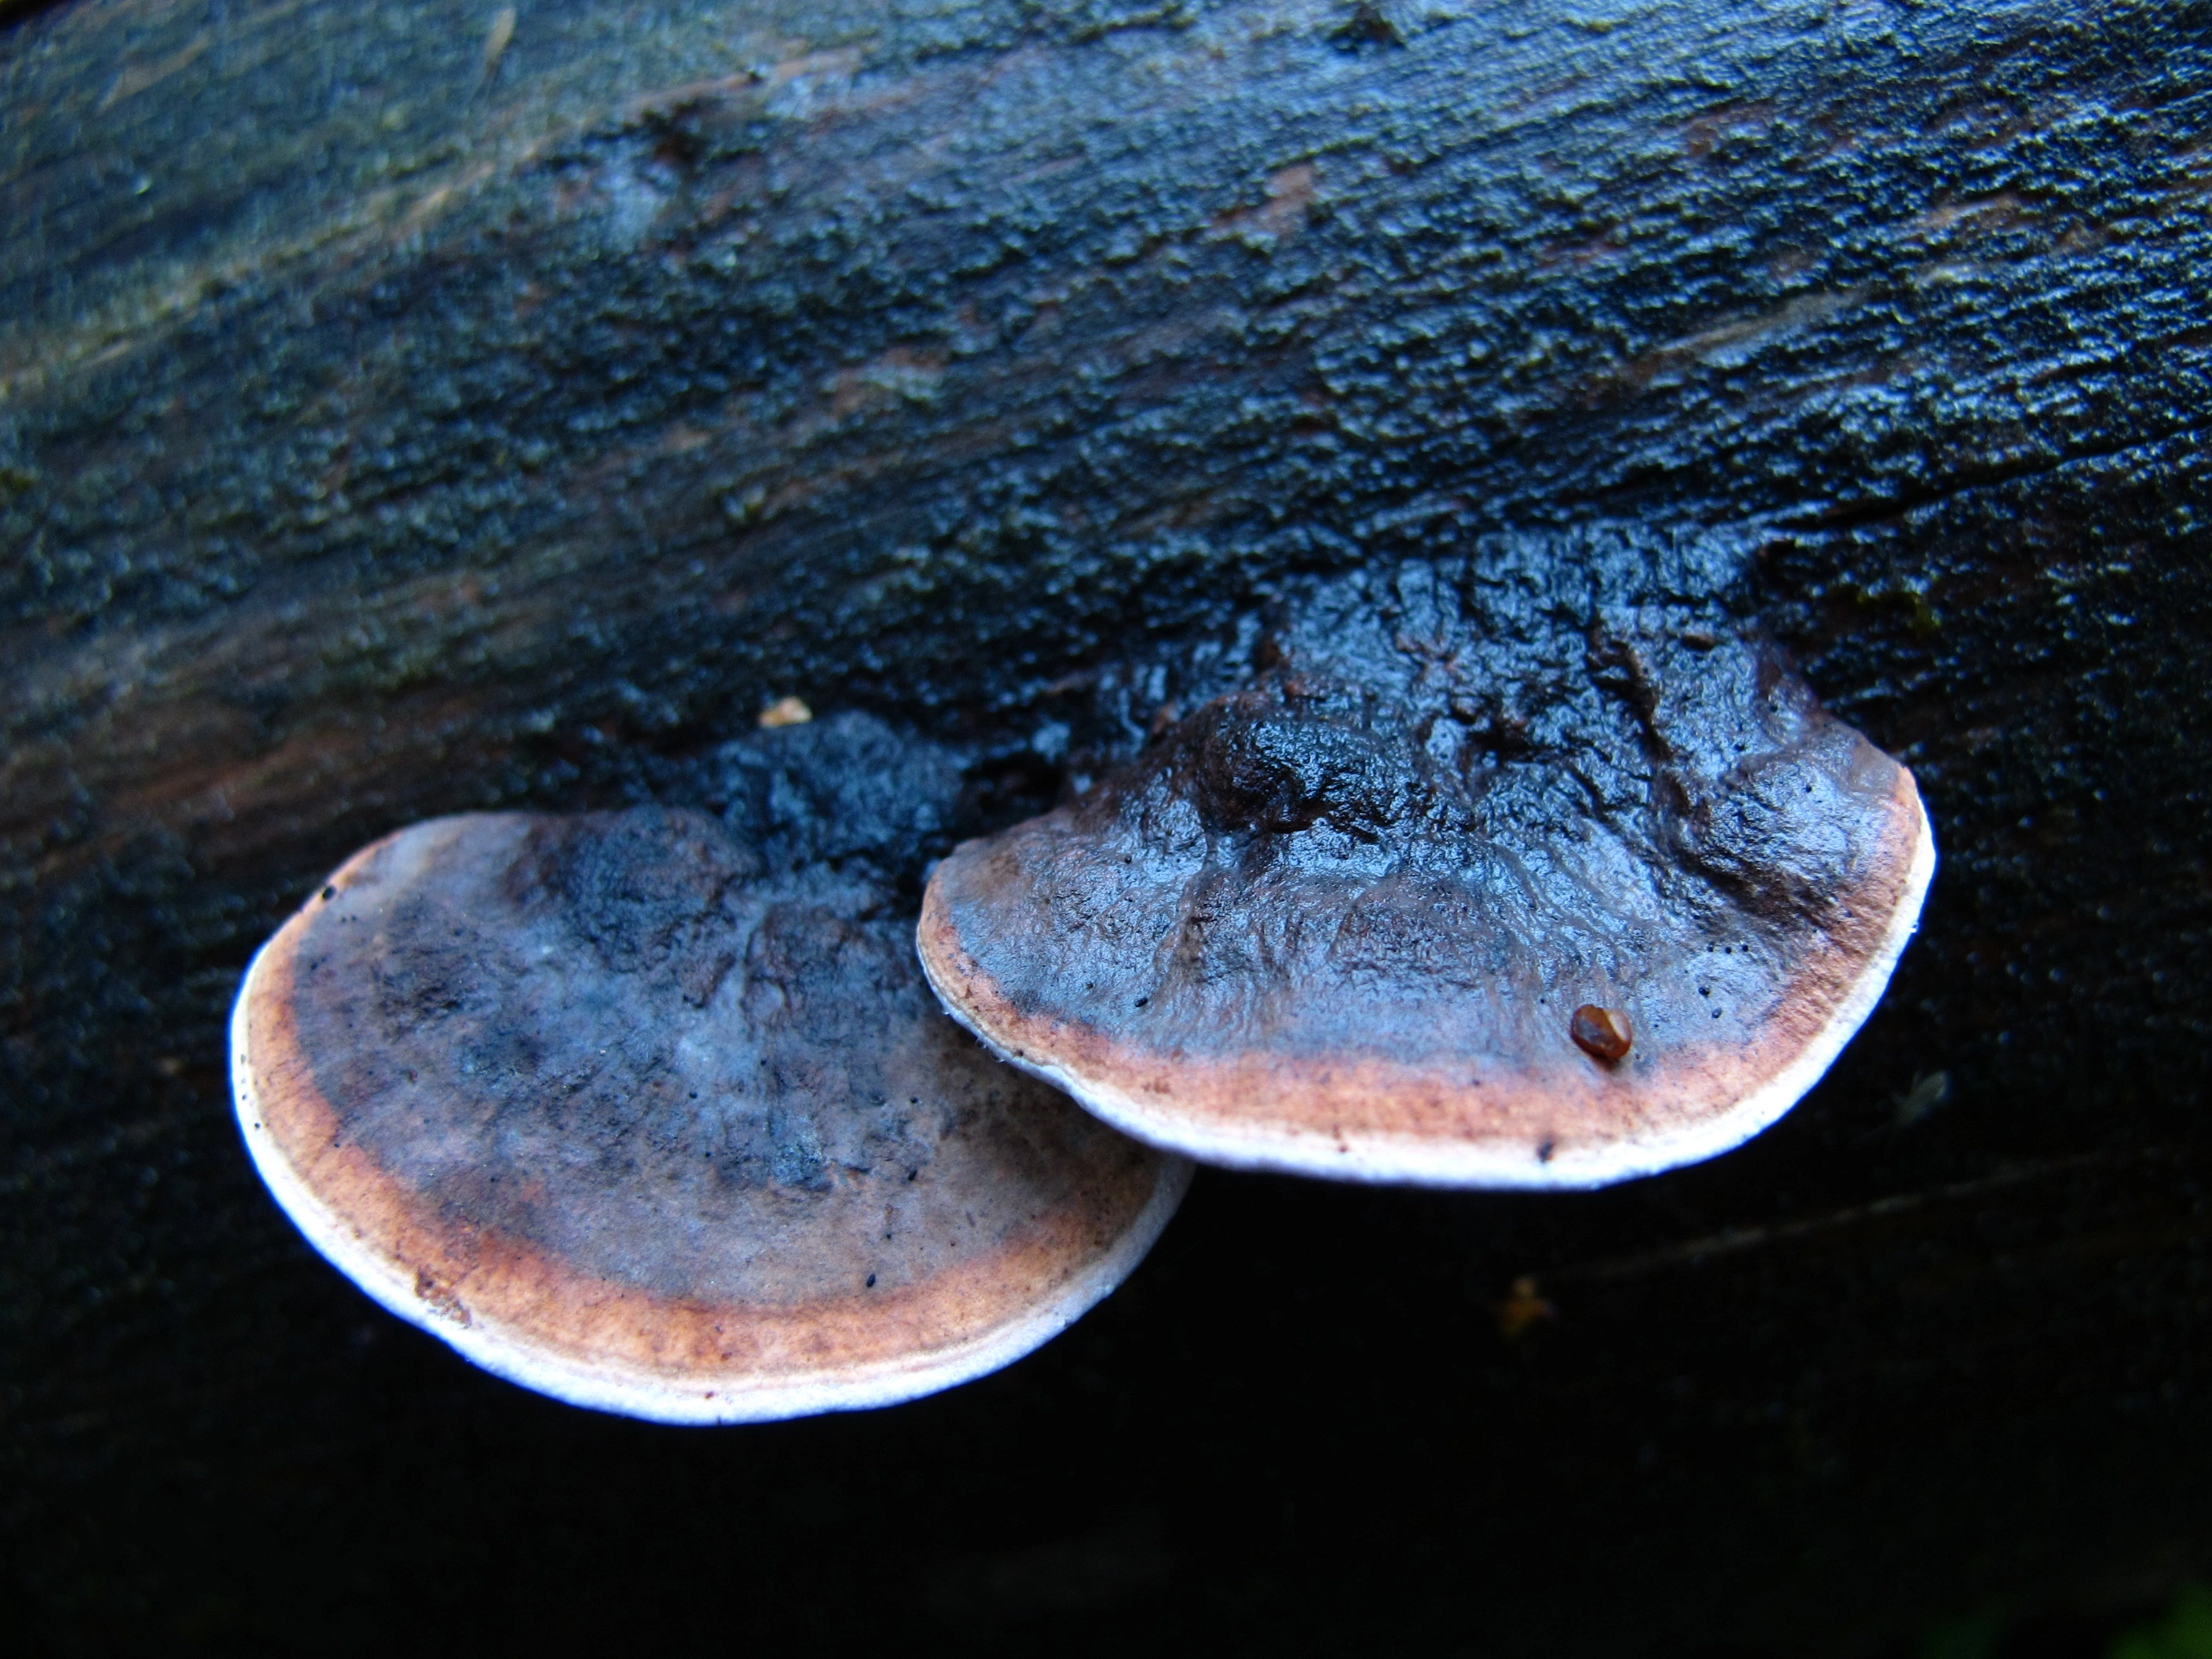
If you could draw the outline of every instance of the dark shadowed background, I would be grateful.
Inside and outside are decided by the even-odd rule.
[[[2212,1573],[2212,1133],[2203,1118],[2212,960],[2208,838],[2212,9],[2174,0],[701,0],[0,2],[0,1627],[32,1651],[941,1648],[1817,1655],[2096,1655],[2141,1620],[2188,1622],[2187,1586]],[[962,747],[975,829],[1048,805],[1120,665],[1233,620],[1285,577],[1516,536],[1560,546],[1598,525],[1632,544],[1719,536],[1744,551],[1730,605],[1784,643],[1830,704],[1917,770],[1945,854],[1923,932],[1866,1031],[1780,1127],[1713,1164],[1588,1196],[1444,1196],[1205,1173],[1150,1262],[1069,1334],[998,1376],[894,1411],[714,1432],[594,1418],[492,1381],[379,1311],[313,1257],[257,1187],[228,1121],[222,1020],[252,948],[353,846],[434,811],[687,798],[696,762],[786,694]]]

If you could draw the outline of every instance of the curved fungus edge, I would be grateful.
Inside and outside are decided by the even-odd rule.
[[[1909,769],[1899,767],[1903,792],[1909,793],[1913,846],[1883,934],[1820,1024],[1789,1058],[1725,1107],[1680,1127],[1548,1154],[1520,1140],[1449,1141],[1429,1138],[1224,1121],[1219,1115],[1180,1114],[1139,1097],[1120,1082],[1045,1054],[982,1010],[1006,1000],[986,971],[959,945],[935,883],[926,895],[917,945],[926,976],[949,1014],[1001,1059],[1063,1090],[1106,1123],[1146,1143],[1215,1166],[1361,1182],[1454,1188],[1570,1190],[1595,1188],[1703,1161],[1742,1145],[1778,1121],[1825,1073],[1876,1006],[1918,921],[1937,863],[1933,830]]]

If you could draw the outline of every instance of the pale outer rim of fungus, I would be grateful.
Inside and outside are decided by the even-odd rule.
[[[1546,1161],[1526,1147],[1395,1136],[1211,1124],[1201,1131],[1144,1105],[1111,1083],[1091,1079],[1001,1042],[961,1006],[917,942],[924,971],[946,1011],[997,1056],[1066,1091],[1093,1115],[1131,1137],[1210,1165],[1372,1183],[1464,1188],[1546,1190],[1594,1188],[1700,1162],[1731,1150],[1772,1126],[1817,1082],[1877,1005],[1917,925],[1937,864],[1933,830],[1914,791],[1917,837],[1903,889],[1881,941],[1820,1030],[1791,1060],[1724,1113],[1686,1128],[1642,1138],[1626,1137],[1596,1149],[1568,1149]]]
[[[1176,1210],[1191,1180],[1193,1165],[1178,1157],[1164,1160],[1152,1196],[1108,1252],[1064,1282],[1052,1298],[952,1346],[811,1378],[784,1377],[751,1385],[724,1374],[710,1388],[654,1373],[588,1366],[536,1347],[523,1334],[478,1316],[465,1326],[444,1316],[418,1295],[414,1277],[377,1249],[303,1182],[264,1124],[246,1022],[257,979],[276,939],[258,951],[240,986],[230,1025],[234,1106],[246,1145],[258,1172],[277,1203],[319,1254],[386,1310],[445,1342],[474,1364],[508,1381],[569,1404],[650,1421],[690,1425],[758,1422],[894,1405],[940,1391],[1000,1370],[1051,1340],[1117,1287],[1140,1263]]]

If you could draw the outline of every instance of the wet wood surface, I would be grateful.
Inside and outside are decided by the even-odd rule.
[[[0,1219],[10,1593],[53,1641],[273,1643],[303,1623],[370,1630],[396,1591],[482,1644],[546,1627],[586,1569],[625,1584],[603,1628],[873,1636],[915,1628],[1106,1652],[1172,1618],[1232,1649],[1296,1630],[1607,1650],[1877,1651],[1975,1607],[2094,1620],[2208,1569],[2203,1059],[2208,1034],[2206,268],[2212,13],[2186,3],[1235,4],[397,3],[374,8],[82,0],[0,13]],[[1104,669],[1250,606],[1286,574],[1442,551],[1482,535],[1564,545],[1598,527],[1635,542],[1723,538],[1745,551],[1744,614],[1786,643],[1823,697],[1917,771],[1944,853],[1924,931],[1867,1032],[1782,1127],[1716,1164],[1589,1197],[1445,1198],[1206,1176],[1146,1270],[1070,1335],[1002,1377],[896,1413],[690,1438],[560,1411],[478,1376],[377,1313],[307,1254],[254,1185],[227,1119],[221,1022],[250,951],[352,847],[434,811],[686,798],[694,761],[781,696],[878,713],[970,756],[979,824],[1048,804],[1066,762],[1038,733],[1079,721]],[[713,1581],[720,1602],[644,1601],[657,1587]]]

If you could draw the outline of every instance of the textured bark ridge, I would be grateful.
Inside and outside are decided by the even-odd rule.
[[[666,1420],[744,1420],[902,1400],[997,1367],[1047,1339],[1106,1292],[1141,1258],[1179,1199],[1187,1170],[1089,1120],[1057,1094],[996,1063],[930,1006],[900,919],[872,883],[816,865],[771,878],[760,854],[704,813],[647,809],[566,818],[475,814],[412,827],[350,860],[264,951],[248,977],[234,1025],[240,1117],[264,1177],[320,1250],[393,1310],[514,1380],[578,1402]]]
[[[1184,716],[1164,705],[1147,751],[1048,816],[957,849],[933,878],[920,935],[924,962],[949,1008],[997,1048],[1134,1133],[1205,1158],[1361,1178],[1479,1185],[1590,1185],[1708,1156],[1765,1127],[1812,1084],[1872,1007],[1917,920],[1935,855],[1911,775],[1823,710],[1768,647],[1740,633],[1711,600],[1713,573],[1597,542],[1532,563],[1504,546],[1322,585],[1288,606],[1252,641],[1246,682]]]

